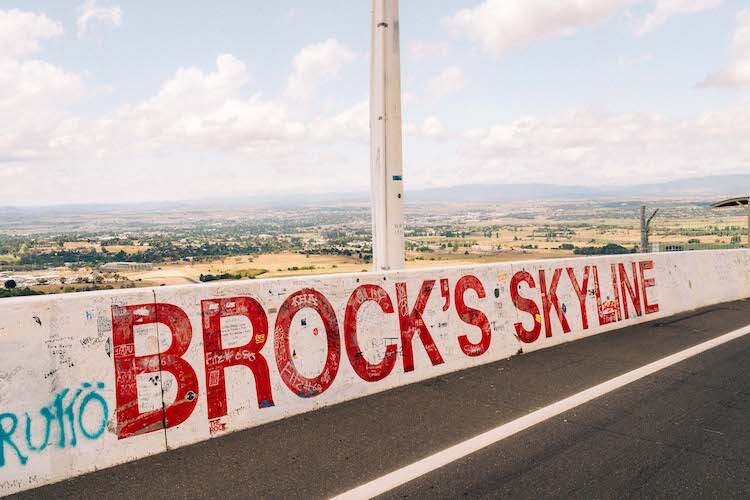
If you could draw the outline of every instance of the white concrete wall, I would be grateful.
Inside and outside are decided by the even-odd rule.
[[[565,342],[711,304],[750,297],[750,251],[738,250],[622,256],[528,262],[402,272],[251,281],[7,300],[0,301],[0,495],[13,493],[358,397]],[[424,324],[435,343],[434,366],[416,332],[412,341],[414,370],[406,371],[408,347],[404,348],[399,309],[411,313],[424,282],[435,279],[434,289],[425,292]],[[232,349],[230,363],[249,359],[262,375],[262,358],[268,366],[266,395],[259,401],[256,386],[264,386],[246,365],[230,366],[224,370],[226,414],[221,416],[220,377],[221,349]],[[464,293],[466,306],[482,312],[459,314],[455,292],[458,282],[484,288],[484,299],[471,288]],[[289,321],[289,360],[282,355],[286,330],[280,318],[284,303],[301,308]],[[632,288],[634,263],[638,280],[638,308],[619,282],[621,263]],[[380,286],[385,312],[367,295],[352,293],[364,284]],[[588,329],[584,329],[580,301],[569,275],[582,287],[587,268],[589,277],[584,294]],[[356,323],[358,346],[349,358],[345,325]],[[204,344],[204,329],[213,325],[221,325],[221,343]],[[376,380],[364,381],[352,364],[382,364],[390,370],[362,370]],[[308,306],[328,302],[335,314],[327,316],[330,340],[322,316]],[[232,315],[251,302],[243,296],[256,300],[258,311],[248,310],[257,327],[244,315]],[[113,322],[121,331],[131,318],[134,325],[131,340],[113,332]],[[550,307],[549,334],[541,288],[542,272]],[[348,302],[363,302],[355,321],[346,315]],[[551,283],[560,269],[556,293],[561,315],[556,311]],[[598,277],[602,319],[598,309],[594,268]],[[612,284],[611,265],[617,270],[617,294]],[[314,379],[322,374],[319,381],[305,384],[300,377]],[[642,288],[641,267],[650,287]],[[566,319],[569,331],[565,334],[560,316]],[[623,303],[626,297],[629,316],[626,320]],[[403,324],[406,332],[418,325]],[[259,330],[266,319],[268,331]],[[644,294],[651,307],[646,312]]]

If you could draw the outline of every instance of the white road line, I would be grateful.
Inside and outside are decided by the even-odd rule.
[[[373,498],[491,445],[517,433],[645,377],[728,342],[750,334],[750,325],[674,354],[612,379],[543,408],[423,459],[339,495],[334,500]]]

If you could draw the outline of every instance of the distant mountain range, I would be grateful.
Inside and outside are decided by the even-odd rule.
[[[625,186],[621,187],[605,187],[567,186],[551,184],[495,184],[467,185],[412,191],[407,191],[406,198],[407,202],[493,202],[497,203],[517,201],[548,200],[649,199],[706,199],[750,195],[750,175],[728,175],[686,179],[660,183]]]
[[[612,186],[603,187],[573,186],[550,184],[488,184],[462,185],[440,188],[410,190],[408,182],[405,197],[406,203],[500,203],[542,200],[546,201],[553,200],[571,201],[580,200],[665,200],[686,199],[692,201],[717,201],[723,198],[750,195],[750,175],[724,175],[685,179],[667,182],[616,187]],[[322,206],[369,203],[369,193],[363,192],[344,193],[275,194],[271,193],[241,197],[236,195],[218,196],[209,199],[189,201],[172,201],[130,204],[92,204],[2,208],[4,215],[36,213],[55,213],[107,212],[114,210],[124,210],[145,211],[161,209],[181,210],[221,208],[283,208],[317,205]]]
[[[406,185],[405,202],[410,203],[504,203],[518,201],[549,200],[623,200],[670,199],[711,200],[719,198],[750,195],[750,175],[724,175],[693,178],[657,183],[616,187],[610,186],[605,187],[573,186],[550,184],[485,184],[459,185],[450,187],[412,190]],[[247,205],[271,206],[325,205],[351,203],[369,203],[369,193],[358,193],[339,193],[280,195],[271,194],[244,198],[233,197],[229,200],[225,199],[221,203],[238,206]],[[203,204],[219,200],[204,200]]]

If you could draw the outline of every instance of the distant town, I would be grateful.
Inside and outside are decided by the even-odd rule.
[[[318,274],[369,272],[372,260],[370,211],[366,202],[328,205],[261,208],[176,207],[154,210],[114,207],[92,210],[83,208],[21,210],[0,217],[0,297],[5,297],[184,284]],[[475,264],[528,259],[541,259],[639,251],[639,201],[545,201],[530,204],[510,203],[427,203],[406,205],[408,225],[406,229],[407,268]],[[651,237],[655,251],[740,247],[745,240],[746,216],[741,210],[718,211],[710,209],[708,201],[671,201],[651,205],[659,210]]]

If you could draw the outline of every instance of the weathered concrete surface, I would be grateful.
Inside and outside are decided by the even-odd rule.
[[[707,305],[750,296],[750,251],[718,251],[545,261],[393,273],[319,277],[220,284],[2,301],[0,312],[0,495],[31,488],[323,407],[539,349]]]
[[[347,490],[587,388],[750,323],[750,300],[716,306],[611,332],[588,339],[454,373],[215,439],[21,494],[18,498],[134,499],[245,498],[325,498]],[[750,389],[750,339],[746,337],[691,359],[591,402],[391,492],[392,498],[563,497],[608,498],[693,496],[717,498],[747,497],[750,459]]]

